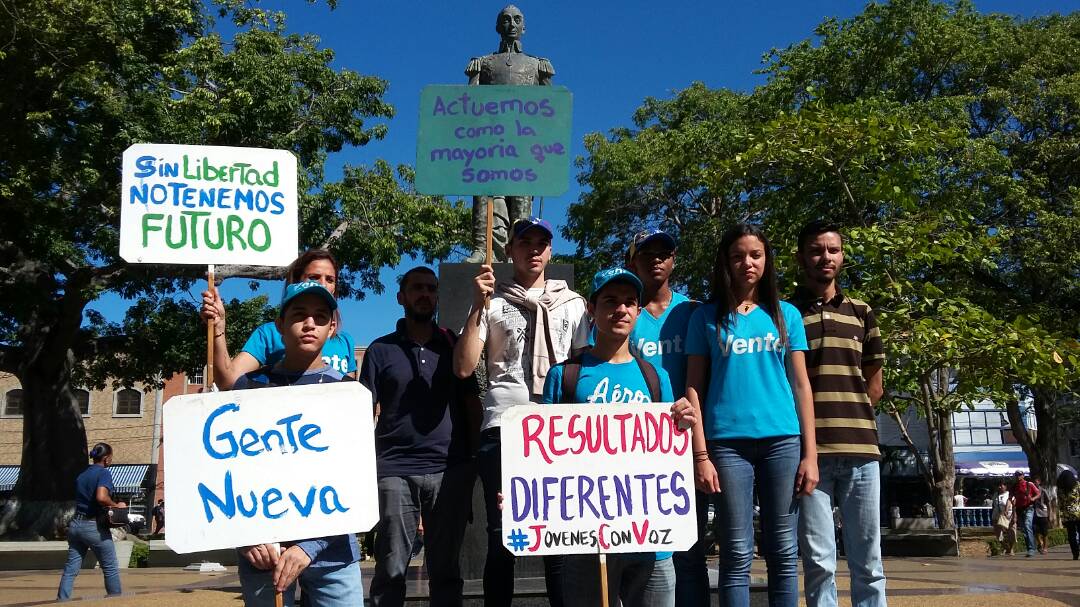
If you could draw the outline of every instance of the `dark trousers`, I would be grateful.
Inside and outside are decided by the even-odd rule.
[[[1071,549],[1074,561],[1080,558],[1080,521],[1065,521],[1064,525],[1069,544]]]
[[[498,427],[482,432],[477,461],[477,470],[483,485],[487,523],[488,543],[483,582],[485,607],[510,607],[514,592],[514,565],[516,557],[502,544],[502,514],[498,506],[498,494],[501,490],[501,444]],[[564,557],[560,556],[543,556],[548,599],[551,607],[563,607],[562,569]]]

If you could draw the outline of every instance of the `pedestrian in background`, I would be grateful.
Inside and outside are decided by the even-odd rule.
[[[1002,545],[1004,555],[1009,556],[1013,555],[1016,536],[1016,522],[1013,498],[1008,489],[1006,482],[1002,480],[999,484],[998,491],[992,503],[991,518],[993,522],[996,538]]]
[[[1071,470],[1066,469],[1058,476],[1057,483],[1060,516],[1065,529],[1068,541],[1074,560],[1080,559],[1080,488],[1077,481],[1077,474]]]
[[[1035,551],[1034,522],[1034,505],[1041,493],[1035,484],[1026,480],[1022,472],[1015,472],[1016,480],[1012,492],[1016,514],[1018,532],[1023,534],[1026,545],[1026,557],[1034,557]]]
[[[111,596],[121,594],[121,586],[118,563],[110,528],[99,521],[106,509],[127,507],[125,503],[113,501],[111,494],[115,489],[109,468],[113,458],[113,449],[108,443],[97,443],[89,453],[92,463],[76,478],[76,510],[67,530],[68,555],[58,591],[57,599],[62,601],[70,599],[75,579],[78,575],[87,550],[92,550],[100,565],[104,578],[106,593]]]

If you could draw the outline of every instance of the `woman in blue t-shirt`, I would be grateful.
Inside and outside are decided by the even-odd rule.
[[[812,492],[818,481],[813,399],[804,359],[807,344],[801,315],[794,307],[779,300],[772,250],[764,233],[755,226],[741,224],[727,231],[721,240],[713,271],[711,301],[695,310],[689,325],[687,341],[687,398],[699,411],[703,423],[693,429],[695,473],[698,490],[716,495],[721,604],[731,607],[749,606],[749,574],[754,551],[754,496],[756,488],[760,509],[762,552],[767,562],[770,605],[795,607],[798,603],[797,543],[798,497]]]
[[[281,336],[273,322],[266,323],[258,327],[247,340],[240,353],[230,358],[225,337],[225,309],[217,288],[202,292],[203,302],[201,315],[205,321],[215,321],[214,361],[216,385],[223,390],[229,390],[240,376],[268,365],[276,364],[284,356],[284,346]],[[318,282],[334,295],[340,268],[335,258],[326,250],[312,249],[299,256],[289,267],[286,274],[286,285],[306,281]],[[355,341],[348,333],[338,330],[324,345],[322,356],[324,362],[343,375],[356,373],[357,368],[355,357]],[[342,326],[339,317],[338,326]]]
[[[112,501],[111,493],[115,490],[111,474],[107,468],[112,462],[112,447],[106,443],[97,443],[88,454],[93,462],[76,478],[75,513],[69,524],[67,532],[68,554],[58,591],[57,599],[62,601],[70,599],[75,579],[79,573],[86,551],[92,550],[100,565],[104,576],[105,588],[108,595],[117,595],[122,592],[117,558],[110,528],[99,524],[98,518],[104,509],[127,507],[125,503]]]

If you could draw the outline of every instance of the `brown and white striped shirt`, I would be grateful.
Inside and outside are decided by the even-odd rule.
[[[798,289],[792,302],[802,313],[809,349],[806,353],[806,365],[814,396],[818,456],[846,456],[880,460],[875,411],[869,398],[863,372],[864,366],[883,362],[885,357],[881,335],[872,309],[864,302],[848,297],[840,291],[828,302],[804,289]]]

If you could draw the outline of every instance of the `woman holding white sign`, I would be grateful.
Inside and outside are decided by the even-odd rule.
[[[717,541],[720,553],[719,602],[730,607],[749,606],[749,573],[754,552],[753,501],[755,487],[760,501],[762,550],[768,567],[769,605],[795,607],[798,603],[797,546],[798,496],[809,494],[817,484],[818,476],[813,398],[803,356],[807,346],[802,316],[794,306],[779,300],[772,250],[762,229],[742,223],[727,231],[721,240],[714,267],[711,302],[698,308],[690,319],[687,341],[687,397],[701,413],[702,424],[694,428],[693,445],[697,486],[704,493],[717,494]]]
[[[284,355],[284,345],[273,322],[266,323],[257,328],[248,339],[240,353],[230,358],[225,337],[226,323],[224,306],[216,288],[202,292],[203,300],[201,315],[206,322],[215,321],[214,356],[215,382],[220,389],[229,390],[240,376],[281,360]],[[303,281],[316,281],[336,296],[336,285],[340,268],[335,258],[326,250],[312,249],[299,256],[288,268],[286,274],[286,286]],[[346,332],[338,331],[327,341],[322,353],[322,360],[336,371],[344,375],[354,375],[357,369],[355,357],[355,340]]]

